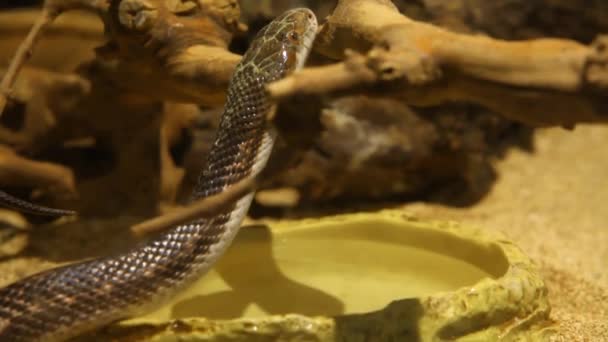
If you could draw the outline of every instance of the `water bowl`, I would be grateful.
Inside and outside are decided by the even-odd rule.
[[[143,341],[449,341],[548,340],[555,332],[550,320],[546,288],[533,263],[512,243],[499,236],[477,229],[463,227],[455,223],[422,221],[398,211],[385,211],[372,214],[358,214],[297,221],[270,222],[243,228],[233,245],[213,270],[167,305],[148,315],[112,325],[82,338],[82,340]]]

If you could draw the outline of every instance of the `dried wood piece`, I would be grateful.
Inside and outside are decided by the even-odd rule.
[[[31,56],[36,43],[46,28],[64,11],[69,10],[82,9],[97,12],[107,10],[108,2],[103,0],[46,0],[42,10],[25,39],[20,45],[11,61],[3,78],[0,84],[0,115],[2,115],[8,99],[11,95],[13,85],[17,77],[19,72],[25,63]]]
[[[297,94],[322,94],[332,91],[375,91],[373,85],[382,85],[382,94],[400,98],[413,105],[428,106],[451,101],[473,102],[487,107],[512,119],[533,125],[554,125],[571,126],[580,122],[608,122],[608,114],[600,109],[606,107],[605,100],[595,96],[586,83],[587,64],[598,59],[593,47],[562,39],[540,39],[514,42],[451,32],[425,23],[414,21],[399,13],[390,0],[341,0],[334,12],[323,26],[316,44],[316,50],[327,56],[345,61],[335,64],[307,69],[268,86],[269,94],[278,99]],[[345,47],[359,51],[361,55],[345,54]],[[599,84],[596,75],[593,84]]]
[[[27,67],[22,70],[19,78],[13,86],[12,93],[12,104],[5,108],[7,112],[14,107],[17,116],[22,116],[23,124],[17,129],[10,129],[0,125],[0,142],[10,145],[19,150],[29,150],[35,143],[37,139],[46,134],[55,127],[59,119],[57,115],[73,110],[77,103],[81,100],[90,92],[91,86],[88,81],[77,75],[52,72],[37,68]],[[0,69],[0,76],[5,73]]]
[[[92,101],[98,101],[97,96],[116,98],[118,104],[150,103],[149,109],[164,100],[192,101],[215,106],[223,103],[227,85],[235,65],[241,56],[228,52],[227,47],[233,35],[245,31],[247,26],[239,22],[240,9],[236,0],[175,1],[171,0],[127,0],[121,1],[47,0],[34,28],[27,39],[21,45],[20,52],[33,49],[40,32],[47,28],[56,17],[69,10],[85,9],[100,16],[105,26],[108,42],[102,47],[97,49],[97,60],[80,68],[81,74],[97,84],[96,91],[71,112],[87,115],[69,115],[69,121],[57,123],[55,132],[75,132],[76,136],[65,137],[71,139],[89,135],[96,141],[110,141],[124,147],[120,132],[103,137],[96,136],[100,131],[113,132],[111,120],[117,119],[112,115],[107,115],[102,118],[86,118],[98,114]],[[173,201],[184,172],[174,163],[169,152],[171,146],[183,133],[183,128],[192,122],[179,122],[176,117],[166,116],[160,128],[160,150],[161,172],[160,201],[162,206]],[[52,137],[44,136],[56,122],[54,114],[43,96],[37,101],[26,94],[19,99],[27,108],[39,103],[37,114],[27,117],[34,118],[40,129],[17,132],[6,129],[0,130],[3,141],[28,150],[35,140],[47,140],[53,143],[63,143],[56,133]],[[27,59],[27,54],[22,53],[13,59],[5,83],[12,89],[17,73]],[[115,95],[101,94],[99,90],[118,93]],[[135,155],[127,147],[125,151],[115,152]],[[117,89],[107,80],[113,81],[122,89]],[[92,132],[86,130],[91,126],[98,128]],[[130,168],[123,168],[122,164],[117,167],[122,171]],[[113,128],[120,129],[121,124],[116,124]]]
[[[199,114],[198,107],[193,105],[177,103],[165,102],[160,131],[160,164],[159,208],[161,213],[173,206],[175,202],[177,194],[185,173],[184,169],[176,164],[171,155],[171,148],[178,143],[183,138],[184,132],[192,127]]]
[[[143,95],[179,102],[193,102],[210,106],[217,106],[223,104],[226,89],[234,68],[241,57],[226,50],[234,34],[239,34],[246,30],[246,26],[238,21],[240,10],[237,2],[233,0],[219,0],[199,2],[184,2],[153,0],[123,0],[116,10],[116,16],[111,16],[107,24],[110,40],[103,48],[97,49],[101,60],[112,62],[103,64],[105,74],[120,84]]]
[[[44,11],[42,15],[37,19],[29,33],[16,52],[0,84],[0,116],[3,112],[9,97],[11,94],[13,85],[17,77],[19,71],[32,53],[32,49],[42,30],[51,23],[54,18],[49,12]]]
[[[72,197],[77,194],[73,172],[68,168],[53,163],[41,162],[35,161],[21,157],[8,148],[2,147],[0,150],[0,187],[17,186],[28,187]]]
[[[601,35],[593,42],[591,46],[594,52],[589,56],[585,80],[595,88],[600,89],[605,92],[608,91],[608,35]]]

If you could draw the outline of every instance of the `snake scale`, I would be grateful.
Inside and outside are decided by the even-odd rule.
[[[48,207],[39,205],[20,199],[0,190],[0,205],[14,209],[20,212],[42,216],[50,216],[54,217],[61,216],[71,216],[76,214],[76,212],[71,210],[67,210]]]
[[[209,270],[232,242],[253,198],[253,193],[248,193],[227,210],[209,219],[201,219],[174,227],[155,238],[121,254],[94,259],[57,268],[33,275],[0,289],[0,341],[61,341],[112,322],[148,312],[164,303],[176,293]],[[192,197],[197,199],[218,193],[245,177],[257,175],[266,164],[276,136],[267,124],[267,115],[275,108],[265,93],[265,84],[281,78],[302,67],[310,49],[317,29],[317,20],[309,9],[295,9],[282,14],[260,31],[236,68],[228,88],[226,102],[216,137]]]

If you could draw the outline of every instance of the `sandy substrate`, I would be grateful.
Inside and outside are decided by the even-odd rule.
[[[499,179],[492,190],[482,202],[471,208],[457,209],[418,203],[404,206],[406,210],[424,218],[456,220],[480,227],[499,231],[514,241],[539,264],[548,286],[553,309],[552,316],[560,326],[560,341],[608,341],[608,126],[579,126],[572,132],[560,129],[539,130],[535,139],[535,153],[512,151],[504,160],[497,162]]]
[[[582,126],[571,132],[560,129],[540,130],[535,137],[535,153],[514,150],[496,164],[500,177],[488,196],[472,208],[458,209],[420,203],[405,205],[404,209],[422,218],[437,220],[456,220],[476,226],[499,231],[513,240],[539,264],[550,291],[550,297],[553,308],[552,316],[560,328],[559,341],[608,341],[608,126]],[[109,225],[105,224],[89,225],[86,229],[80,224],[62,226],[58,229],[37,229],[30,234],[28,247],[16,258],[4,255],[0,267],[0,286],[23,276],[52,265],[80,258],[106,254],[115,249],[122,249],[134,242],[129,237],[126,223]],[[0,257],[26,243],[22,237],[0,248]]]

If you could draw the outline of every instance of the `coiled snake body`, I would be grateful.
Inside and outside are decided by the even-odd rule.
[[[253,197],[252,192],[239,200],[228,210],[210,219],[202,219],[175,227],[149,242],[121,254],[78,263],[36,274],[0,289],[0,341],[54,341],[63,340],[114,321],[134,316],[154,308],[209,270],[230,244],[237,232]],[[215,194],[244,178],[258,174],[265,165],[273,146],[274,135],[267,126],[267,113],[274,109],[264,92],[265,83],[279,79],[302,66],[312,44],[317,26],[315,15],[307,9],[297,9],[286,12],[260,31],[235,71],[229,87],[219,130],[193,195],[195,199]]]

